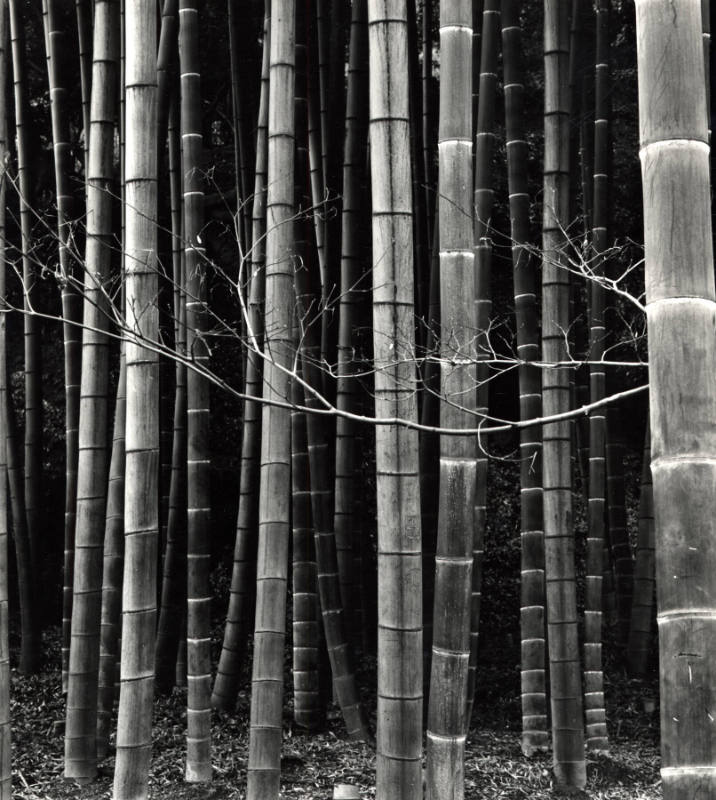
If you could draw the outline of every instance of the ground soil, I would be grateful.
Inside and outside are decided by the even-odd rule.
[[[83,786],[62,779],[64,707],[59,670],[59,650],[57,632],[46,635],[43,674],[29,677],[12,672],[13,797],[25,800],[104,800],[111,798],[113,755],[100,763],[98,780]],[[519,698],[505,695],[505,687],[514,685],[512,674],[507,681],[504,666],[483,668],[466,758],[466,800],[533,798],[539,800],[553,797],[549,753],[527,758],[521,754],[519,732]],[[155,705],[154,748],[149,795],[156,800],[242,800],[245,796],[247,758],[249,686],[244,686],[235,713],[215,713],[213,729],[214,778],[210,785],[191,785],[184,782],[185,690],[175,689],[171,696],[157,698]],[[655,800],[661,796],[658,751],[658,711],[645,710],[645,697],[653,693],[653,686],[621,678],[607,685],[610,738],[610,753],[589,755],[587,797],[597,800]],[[287,698],[282,774],[282,797],[288,800],[320,800],[332,798],[335,784],[343,783],[356,785],[364,798],[375,797],[373,746],[346,740],[339,715],[330,711],[323,731],[307,733],[291,725],[290,694]],[[367,691],[364,697],[373,708],[371,693]],[[370,663],[363,671],[371,675]]]

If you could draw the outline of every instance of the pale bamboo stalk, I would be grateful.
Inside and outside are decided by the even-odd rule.
[[[220,659],[212,695],[212,705],[229,710],[236,701],[241,658],[245,652],[254,595],[253,586],[256,567],[256,543],[258,535],[258,507],[259,461],[261,445],[261,405],[247,400],[244,407],[244,426],[241,455],[239,501],[229,604]],[[262,362],[255,349],[263,345],[263,306],[265,286],[265,258],[268,101],[269,95],[270,17],[270,0],[265,0],[264,43],[257,137],[255,178],[252,211],[252,247],[246,259],[251,269],[248,309],[250,336],[246,370],[246,395],[258,398],[261,394]]]
[[[107,445],[109,374],[109,307],[107,293],[111,276],[113,241],[111,184],[118,78],[119,42],[119,7],[116,0],[104,0],[96,4],[95,40],[93,50],[93,91],[91,100],[90,143],[87,180],[87,231],[83,313],[77,497],[77,517],[65,743],[65,776],[83,782],[91,781],[97,773],[96,741],[102,586],[102,569],[109,455]]]
[[[124,261],[125,277],[125,319],[128,330],[126,347],[127,375],[125,503],[125,539],[120,686],[114,794],[115,800],[134,800],[146,798],[150,757],[157,591],[158,506],[159,480],[158,357],[142,345],[143,338],[153,342],[158,338],[157,279],[157,151],[156,140],[156,0],[127,0],[124,16],[125,30],[125,160],[124,169],[126,208]]]
[[[19,196],[21,233],[25,394],[24,409],[24,490],[31,571],[31,579],[34,584],[39,542],[40,504],[40,492],[42,465],[42,438],[41,345],[39,319],[35,314],[38,295],[37,284],[37,268],[32,257],[33,238],[32,231],[33,224],[31,158],[29,132],[29,104],[26,81],[26,55],[23,12],[19,0],[10,0],[10,34],[12,55]],[[37,654],[30,654],[31,662],[24,664],[31,672],[36,669]],[[37,596],[33,590],[33,603]]]
[[[112,714],[117,696],[119,658],[122,582],[124,551],[124,492],[126,401],[126,362],[124,353],[120,351],[120,368],[116,393],[115,415],[111,456],[110,460],[103,556],[102,599],[100,626],[100,644],[98,685],[97,754],[99,761],[107,755]]]
[[[705,367],[716,359],[714,320],[716,313],[709,176],[709,155],[700,0],[637,0],[636,9],[640,139],[644,205],[647,319],[649,332],[649,369],[652,472],[656,534],[661,716],[662,787],[665,800],[678,800],[716,794],[716,749],[711,720],[704,710],[714,705],[713,644],[716,631],[716,426],[716,373]]]
[[[503,0],[501,7],[507,164],[512,247],[517,352],[522,361],[519,370],[520,417],[524,421],[541,415],[541,379],[539,370],[531,364],[540,358],[536,277],[529,246],[530,208],[527,179],[528,146],[524,131],[524,82],[521,60],[521,33],[517,3],[513,0]],[[521,538],[521,576],[520,593],[522,752],[529,756],[548,748],[545,658],[545,594],[542,489],[541,428],[523,428],[520,433]]]
[[[589,474],[584,641],[584,702],[586,746],[591,750],[602,751],[608,749],[602,657],[603,552],[605,532],[606,472],[605,458],[606,414],[605,409],[596,409],[589,414]],[[600,280],[604,273],[604,252],[607,248],[609,133],[609,27],[609,0],[599,0],[596,11],[595,96],[592,248],[594,261],[593,267],[595,279],[590,284],[590,403],[598,402],[605,397],[606,381],[605,368],[602,362],[605,351],[605,289]]]
[[[472,426],[476,400],[475,379],[477,308],[475,302],[475,253],[473,247],[472,78],[473,8],[468,0],[449,0],[440,4],[441,91],[440,95],[438,149],[438,210],[440,235],[440,424],[452,428]],[[440,441],[440,476],[430,692],[427,731],[427,795],[432,800],[463,797],[470,632],[470,622],[477,457],[475,437],[442,437]]]
[[[286,593],[288,558],[290,478],[290,414],[287,409],[267,404],[262,408],[262,431],[259,504],[259,534],[247,793],[247,800],[275,800],[279,794],[283,687],[283,660],[286,620]],[[264,366],[263,399],[290,401],[290,381],[287,371],[293,363],[292,326],[295,303],[293,291],[294,253],[294,150],[295,128],[293,100],[295,85],[295,0],[272,0],[269,82],[266,271],[265,353],[272,357]]]
[[[571,433],[569,420],[545,424],[543,431],[543,488],[547,615],[552,721],[554,778],[557,785],[569,788],[583,788],[586,782],[581,679],[579,656],[573,532],[572,528]],[[549,364],[563,362],[567,356],[566,332],[569,328],[569,274],[564,264],[564,235],[569,213],[569,99],[568,69],[569,51],[568,0],[544,0],[545,141],[543,205],[542,330],[542,359]],[[543,415],[549,416],[566,411],[570,408],[569,370],[550,366],[542,371]]]
[[[627,663],[630,675],[638,678],[646,675],[654,640],[655,558],[654,500],[651,472],[651,446],[648,419],[643,452],[638,518],[638,528],[631,621],[627,651]]]
[[[10,675],[8,580],[8,513],[9,507],[6,446],[7,438],[5,409],[8,402],[6,313],[1,313],[0,318],[0,800],[11,800],[12,794],[11,746]],[[6,1],[0,2],[0,166],[0,239],[0,306],[4,311],[6,294],[6,241],[5,236],[7,176],[6,170],[8,146],[7,127],[8,110],[6,99],[6,90],[8,66],[8,30]]]
[[[369,128],[373,231],[373,327],[375,382],[375,416],[417,419],[413,330],[412,192],[410,171],[407,44],[407,10],[405,0],[369,0]],[[417,434],[398,425],[376,427],[376,469],[378,532],[378,691],[376,790],[377,800],[409,800],[418,796],[422,785],[421,762],[423,689],[422,664],[422,578]]]
[[[73,206],[70,183],[71,169],[71,144],[69,140],[69,121],[67,103],[67,89],[61,63],[61,52],[66,43],[66,34],[60,25],[56,0],[43,0],[43,26],[45,33],[48,79],[50,93],[56,194],[59,268],[62,279],[61,289],[64,345],[65,409],[65,527],[64,532],[65,552],[63,594],[62,669],[63,691],[67,690],[72,594],[72,558],[76,510],[81,343],[79,323],[81,319],[81,301],[72,284],[77,277],[77,269],[68,246]]]

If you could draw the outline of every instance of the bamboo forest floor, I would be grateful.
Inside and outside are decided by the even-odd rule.
[[[23,677],[13,670],[11,708],[13,732],[13,797],[25,800],[104,800],[111,797],[113,755],[100,763],[98,780],[84,787],[62,779],[63,759],[64,700],[60,691],[59,654],[59,632],[52,631],[44,637],[43,671],[39,676]],[[483,667],[467,751],[465,799],[516,800],[527,797],[542,800],[556,796],[550,785],[550,756],[523,757],[519,743],[519,698],[511,692],[517,681],[507,665]],[[156,698],[154,742],[150,795],[154,800],[238,800],[245,798],[248,734],[249,687],[248,673],[235,713],[215,713],[213,729],[214,778],[211,785],[189,785],[183,781],[185,690],[175,689],[171,696]],[[598,800],[652,800],[660,797],[658,742],[658,711],[645,712],[644,699],[650,688],[622,678],[607,685],[611,754],[588,757],[589,784],[583,797]],[[368,745],[347,741],[335,711],[331,712],[324,731],[307,733],[291,725],[290,694],[287,698],[282,773],[282,797],[286,800],[320,800],[332,798],[335,783],[357,784],[364,798],[374,798],[374,753]],[[362,666],[368,684],[375,665],[368,663]],[[368,707],[374,707],[374,696],[365,695]]]

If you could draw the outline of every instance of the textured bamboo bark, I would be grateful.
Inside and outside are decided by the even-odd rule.
[[[637,543],[634,576],[634,585],[629,640],[627,646],[627,663],[630,675],[634,677],[644,677],[647,671],[654,641],[655,617],[654,609],[655,591],[655,549],[654,504],[651,470],[651,440],[648,421],[644,445],[641,478],[641,488],[639,502]]]
[[[32,202],[33,196],[31,166],[28,89],[26,83],[26,55],[23,14],[19,0],[10,0],[10,32],[12,55],[20,212],[22,263],[25,407],[24,416],[24,490],[30,562],[32,566],[31,579],[34,585],[39,542],[40,494],[42,463],[42,442],[41,347],[39,317],[35,315],[37,299],[37,268],[31,253],[33,218]],[[37,653],[33,653],[30,662],[25,664],[25,671],[34,672],[37,667]],[[33,602],[37,602],[37,596],[33,589]]]
[[[183,176],[185,261],[186,279],[187,354],[197,369],[189,369],[187,375],[187,623],[187,740],[186,781],[203,782],[211,780],[211,702],[210,610],[211,596],[209,585],[210,550],[209,537],[210,506],[209,411],[209,383],[197,370],[207,370],[209,353],[205,337],[207,329],[207,297],[205,251],[201,237],[203,223],[202,122],[199,52],[199,10],[195,0],[179,0],[179,59],[181,91],[182,172]]]
[[[716,359],[715,319],[716,315],[709,181],[709,155],[701,39],[701,5],[699,0],[640,0],[636,4],[640,142],[644,199],[647,316],[649,333],[651,457],[654,498],[660,666],[662,785],[665,800],[679,800],[716,794],[716,739],[708,710],[714,705],[714,627],[716,623],[716,533],[713,526],[716,519],[716,373],[703,367]]]
[[[67,104],[67,89],[62,64],[62,51],[66,43],[66,32],[61,28],[56,0],[43,0],[43,20],[45,35],[54,156],[57,217],[59,271],[62,278],[62,308],[65,363],[65,525],[64,532],[65,550],[63,596],[62,664],[63,690],[67,688],[72,597],[73,545],[76,514],[80,370],[81,364],[80,329],[77,324],[81,319],[81,300],[72,283],[77,271],[68,245],[72,215],[71,179],[71,144],[69,140],[69,120]]]
[[[341,283],[339,297],[339,319],[336,405],[340,411],[357,412],[360,387],[355,374],[359,369],[359,354],[356,349],[355,328],[359,326],[361,314],[361,292],[365,287],[364,261],[367,215],[365,211],[367,199],[366,175],[368,82],[367,9],[366,0],[359,0],[352,5],[352,13],[349,55],[343,177],[344,191],[342,213]],[[342,604],[349,636],[359,631],[354,611],[356,607],[358,575],[354,572],[352,563],[354,538],[357,533],[354,517],[356,456],[355,447],[356,424],[343,416],[336,419],[335,496],[334,525]]]
[[[557,784],[570,788],[583,788],[586,782],[581,676],[578,642],[571,485],[571,434],[569,420],[548,423],[543,429],[543,486],[547,615],[552,721],[554,775]],[[551,366],[542,370],[543,415],[548,416],[567,411],[570,404],[569,370],[558,366],[568,355],[566,333],[569,327],[569,276],[562,251],[569,209],[569,169],[568,0],[544,0],[545,101],[545,144],[543,206],[542,333],[543,360]]]
[[[262,431],[259,504],[259,534],[248,772],[247,800],[275,800],[279,793],[283,686],[283,659],[286,619],[286,592],[288,556],[290,480],[290,414],[288,409],[266,404],[262,410]],[[295,84],[295,2],[291,0],[273,0],[271,20],[267,198],[265,352],[271,357],[264,366],[263,397],[267,400],[290,401],[290,380],[287,371],[293,362],[292,325],[294,309],[293,276],[294,232],[293,216],[295,126],[293,100]]]
[[[310,478],[305,412],[293,408],[291,417],[292,539],[293,662],[294,718],[296,724],[308,729],[316,729],[321,723],[321,700],[319,692],[319,673],[318,666],[320,638],[319,607],[313,523],[311,513]],[[302,404],[302,394],[298,383],[294,383],[293,390],[294,404]]]
[[[530,201],[527,182],[528,145],[524,137],[524,87],[521,63],[521,31],[516,0],[503,0],[501,9],[504,76],[506,138],[517,345],[517,353],[522,361],[519,370],[520,419],[527,420],[541,415],[541,379],[539,369],[531,365],[540,356],[536,275],[529,248],[529,219]],[[522,749],[527,756],[548,748],[546,677],[544,542],[542,497],[541,428],[522,428],[520,435],[521,536],[521,586],[520,590]]]
[[[8,587],[8,502],[6,407],[8,403],[6,313],[0,316],[0,800],[11,800],[12,792],[11,758],[10,673]],[[6,285],[6,242],[5,238],[6,200],[6,156],[8,151],[7,130],[8,111],[6,97],[7,74],[9,61],[7,45],[8,41],[7,4],[4,0],[0,4],[0,165],[0,221],[0,307],[5,309]]]
[[[187,368],[182,358],[175,361],[175,388],[173,420],[172,459],[167,520],[167,538],[162,570],[162,588],[155,655],[156,691],[163,693],[169,692],[175,684],[177,654],[186,604],[187,468],[186,428],[187,424],[187,399],[186,394]],[[178,98],[175,94],[171,101],[168,125],[170,200],[171,211],[175,330],[174,335],[175,346],[179,355],[186,356],[186,307],[184,267],[183,210],[181,167],[181,148]]]
[[[97,754],[99,761],[106,756],[109,748],[110,723],[117,695],[119,654],[123,563],[124,557],[124,489],[125,455],[126,391],[126,359],[121,351],[120,356],[120,368],[116,396],[114,427],[107,493],[107,503],[103,555],[102,598],[100,625],[99,675],[98,680]]]
[[[440,236],[440,335],[441,393],[440,422],[443,427],[457,428],[474,426],[475,392],[475,337],[477,318],[475,260],[472,219],[472,4],[463,0],[449,0],[440,4],[441,82],[438,147],[439,156],[438,209]],[[464,797],[464,756],[467,722],[471,603],[477,452],[475,437],[442,437],[440,443],[440,478],[431,671],[427,734],[427,793],[430,800],[456,799]]]
[[[602,407],[592,411],[589,416],[589,485],[584,638],[584,708],[586,724],[586,746],[592,750],[601,751],[608,749],[602,658],[603,551],[605,532],[606,465],[605,458],[606,412]],[[603,361],[605,350],[605,289],[600,281],[604,273],[604,252],[607,248],[609,132],[609,0],[599,0],[596,10],[595,107],[594,137],[593,210],[592,240],[594,280],[590,282],[590,403],[597,403],[605,397],[606,377]]]
[[[119,7],[115,0],[97,3],[93,60],[93,93],[91,98],[89,168],[87,179],[87,233],[83,315],[79,445],[73,595],[65,742],[65,777],[88,782],[96,776],[96,742],[103,548],[107,494],[109,357],[107,285],[110,279],[113,242],[112,213],[112,164],[118,79]]]
[[[124,17],[126,50],[124,91],[126,123],[125,165],[126,221],[125,256],[125,317],[129,335],[125,343],[127,364],[125,511],[125,560],[124,567],[120,691],[114,793],[115,800],[136,800],[146,798],[151,745],[151,724],[154,681],[154,647],[156,626],[159,468],[158,366],[156,355],[142,345],[142,338],[151,341],[158,339],[156,221],[157,194],[156,95],[156,3],[151,0],[127,0]]]
[[[375,411],[377,418],[396,417],[415,421],[417,414],[413,352],[413,294],[412,217],[407,70],[407,12],[405,0],[369,0],[369,124],[373,233],[373,329],[375,377]],[[378,692],[376,797],[380,800],[412,800],[420,793],[423,689],[422,666],[422,593],[418,442],[416,433],[396,425],[379,425],[376,429],[376,468],[378,533]]]
[[[423,173],[425,177],[425,201],[428,247],[430,254],[430,261],[432,265],[432,255],[435,244],[433,237],[436,201],[435,192],[436,179],[435,168],[435,151],[436,135],[433,66],[433,37],[432,33],[433,5],[432,0],[422,0],[422,21],[421,25],[422,69],[422,117]]]
[[[232,707],[236,700],[241,659],[245,651],[253,602],[258,520],[258,505],[259,461],[261,445],[261,405],[247,400],[244,406],[244,428],[242,442],[239,503],[229,604],[222,648],[212,695],[212,705],[226,710]],[[247,258],[252,270],[249,291],[248,324],[249,347],[246,369],[246,396],[261,397],[262,362],[256,350],[263,345],[263,305],[265,285],[266,184],[267,174],[267,140],[269,84],[270,26],[270,0],[265,1],[264,44],[257,138],[257,156],[252,211],[252,246]]]
[[[489,340],[489,330],[492,307],[491,288],[492,254],[491,221],[494,204],[494,189],[492,184],[491,163],[495,142],[495,116],[498,56],[501,24],[499,0],[487,0],[484,4],[481,26],[478,107],[474,152],[474,207],[475,289],[478,373],[477,408],[479,414],[487,414],[488,408],[490,374],[487,366],[478,362],[489,360],[492,346]],[[468,678],[468,702],[466,718],[466,731],[469,727],[476,682],[479,621],[481,601],[482,567],[486,521],[488,459],[484,451],[478,448],[473,542],[473,561],[471,611],[470,658]]]

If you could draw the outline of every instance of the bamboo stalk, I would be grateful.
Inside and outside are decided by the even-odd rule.
[[[283,686],[283,656],[286,620],[286,592],[288,557],[290,481],[290,415],[287,409],[268,404],[262,408],[262,431],[259,506],[259,535],[247,793],[247,800],[275,800],[279,792]],[[272,0],[269,82],[266,272],[265,352],[272,358],[264,366],[264,399],[290,401],[290,380],[287,372],[293,362],[292,329],[294,306],[293,284],[294,224],[294,152],[295,126],[293,100],[295,85],[295,0]]]
[[[529,220],[530,202],[527,179],[528,146],[524,132],[524,82],[521,64],[521,31],[516,0],[502,0],[502,32],[507,162],[512,247],[517,353],[522,360],[519,371],[520,419],[525,420],[541,416],[541,379],[539,370],[531,364],[539,358],[537,286],[529,245]],[[523,428],[520,433],[521,541],[521,585],[520,592],[522,749],[527,756],[548,749],[545,657],[545,593],[542,491],[542,453],[541,428]]]
[[[396,416],[414,421],[417,417],[413,352],[413,302],[412,207],[410,166],[407,49],[407,10],[405,0],[368,0],[369,45],[369,128],[373,229],[373,329],[375,380],[375,411],[378,418]],[[396,425],[376,427],[376,472],[378,527],[378,691],[376,794],[378,800],[413,800],[421,790],[421,760],[423,688],[422,667],[422,582],[417,433]]]
[[[716,794],[716,745],[709,716],[703,712],[714,704],[713,645],[716,628],[716,530],[716,373],[705,367],[716,359],[714,320],[716,314],[709,173],[709,155],[700,0],[638,0],[636,7],[640,143],[644,204],[647,321],[649,332],[649,369],[652,472],[656,534],[661,715],[662,788],[665,800],[678,800]]]
[[[93,91],[91,101],[90,142],[87,181],[87,233],[83,315],[77,503],[77,518],[65,744],[65,776],[83,782],[91,781],[97,773],[97,754],[96,745],[103,551],[109,455],[107,445],[109,374],[109,320],[108,287],[110,278],[113,240],[111,183],[118,79],[119,7],[116,0],[97,2],[93,62]]]
[[[65,559],[64,566],[62,654],[63,688],[66,692],[68,667],[72,595],[72,559],[76,510],[79,407],[81,355],[81,340],[80,336],[81,306],[80,297],[72,284],[77,277],[78,268],[73,259],[68,246],[73,207],[70,184],[71,166],[71,145],[69,139],[69,120],[67,104],[67,93],[61,61],[62,50],[66,43],[66,35],[59,23],[56,0],[43,0],[43,27],[45,32],[48,78],[50,92],[57,213],[58,255],[61,286],[64,349],[65,355],[65,455],[66,467],[65,490]]]
[[[569,420],[547,423],[543,429],[543,496],[547,615],[553,746],[553,766],[556,785],[582,789],[586,782],[581,681],[578,640],[573,531],[572,526],[571,433]],[[564,230],[569,212],[569,145],[568,22],[569,0],[544,0],[545,146],[543,199],[542,336],[543,360],[549,364],[564,362],[567,356],[566,332],[569,328],[569,274],[563,261]],[[563,367],[551,367],[542,370],[543,414],[549,416],[567,411],[571,405],[569,371]]]
[[[157,198],[156,93],[156,3],[152,0],[128,0],[124,13],[126,50],[124,87],[126,124],[125,166],[126,234],[124,257],[126,287],[125,302],[127,377],[125,507],[125,563],[124,568],[120,689],[114,793],[115,800],[134,800],[146,798],[151,745],[151,719],[154,682],[154,657],[156,624],[159,468],[158,357],[142,345],[143,338],[154,342],[158,337],[158,312],[154,301],[157,293],[157,242],[156,219]]]
[[[454,0],[440,3],[441,86],[439,116],[438,210],[440,237],[440,424],[453,428],[472,426],[475,403],[475,340],[477,325],[475,253],[473,247],[472,75],[473,5],[465,0]],[[430,800],[464,797],[464,764],[468,699],[468,669],[470,649],[470,626],[477,467],[475,437],[440,437],[438,531],[436,557],[433,637],[427,735],[427,793]]]

